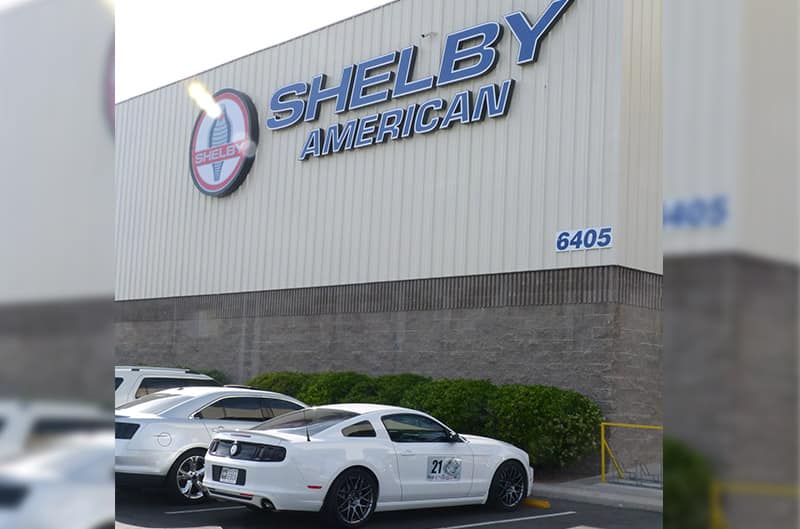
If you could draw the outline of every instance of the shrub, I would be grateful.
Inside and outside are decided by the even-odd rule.
[[[599,429],[602,417],[599,407],[587,398],[574,391],[545,386],[507,385],[498,388],[488,406],[488,427],[494,436],[522,448],[529,453],[531,464],[546,467],[561,467],[578,460],[590,452],[599,448]]]
[[[411,374],[398,374],[394,375],[384,375],[375,378],[375,393],[371,399],[364,401],[374,403],[399,406],[404,402],[406,394],[412,391],[419,385],[430,383],[432,379],[421,375]]]
[[[709,503],[708,499],[712,478],[712,471],[710,463],[704,458],[685,444],[669,437],[665,437],[663,445],[664,453],[663,459],[664,469],[664,505],[663,520],[665,529],[704,529],[709,527]]]
[[[311,405],[317,405],[350,402],[360,402],[364,398],[375,394],[375,383],[373,378],[363,374],[352,372],[330,372],[319,374],[307,383],[298,394],[298,398]]]
[[[484,434],[488,409],[488,403],[496,390],[496,386],[485,380],[475,380],[457,379],[453,380],[441,379],[419,384],[406,392],[401,402],[403,406],[423,411],[441,420],[451,428],[461,433]]]
[[[264,373],[253,378],[246,384],[255,388],[265,390],[286,394],[296,398],[300,398],[299,396],[307,385],[313,381],[320,374],[313,374],[293,372],[277,372],[275,373]]]

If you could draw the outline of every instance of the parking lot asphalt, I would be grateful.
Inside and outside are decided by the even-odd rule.
[[[524,506],[512,513],[500,513],[484,507],[476,506],[379,513],[375,514],[366,527],[374,529],[488,529],[494,528],[511,529],[570,529],[574,528],[621,529],[661,529],[661,513],[618,508],[553,499],[549,509]],[[160,528],[203,529],[254,529],[258,528],[283,529],[320,529],[327,526],[318,514],[311,513],[257,513],[230,502],[213,502],[192,506],[182,506],[169,503],[162,492],[127,489],[118,489],[116,507],[118,529]]]

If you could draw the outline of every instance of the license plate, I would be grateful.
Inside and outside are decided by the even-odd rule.
[[[232,484],[236,484],[238,479],[239,471],[238,469],[222,467],[220,473],[220,482]]]

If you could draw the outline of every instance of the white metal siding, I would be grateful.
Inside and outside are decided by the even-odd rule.
[[[742,139],[742,23],[744,0],[666,0],[664,7],[664,73],[663,77],[664,103],[664,191],[667,202],[726,194],[734,203],[736,192],[735,187],[741,172],[738,155]],[[691,229],[666,227],[663,236],[665,254],[715,251],[733,246],[734,220],[730,219],[727,224],[716,228]]]
[[[76,0],[68,2],[32,0],[13,7],[4,6],[0,11],[0,68],[5,73],[0,90],[0,114],[4,123],[0,130],[0,154],[5,188],[0,201],[0,216],[3,277],[0,281],[0,303],[4,304],[92,298],[109,298],[114,288],[114,257],[112,246],[114,138],[108,114],[108,100],[114,96],[108,91],[109,56],[113,42],[113,19],[107,6],[95,0]]]
[[[648,219],[661,214],[659,151],[643,140],[631,145],[639,165],[621,167],[622,138],[624,108],[622,104],[624,77],[640,70],[623,66],[624,46],[637,48],[636,38],[648,43],[650,53],[630,60],[649,60],[656,51],[652,33],[661,27],[657,19],[639,31],[625,30],[633,0],[577,0],[545,39],[537,63],[516,66],[517,43],[507,28],[499,45],[499,65],[487,76],[336,116],[330,102],[323,104],[319,121],[276,132],[264,128],[271,92],[286,84],[327,72],[330,83],[338,82],[342,67],[415,43],[419,48],[414,78],[437,72],[446,34],[479,23],[502,20],[503,15],[521,8],[534,21],[550,1],[403,0],[197,75],[213,91],[226,87],[240,89],[254,100],[262,123],[257,157],[245,183],[231,196],[219,199],[201,195],[191,183],[188,164],[188,142],[198,110],[186,95],[186,83],[178,83],[117,105],[117,219],[117,299],[131,299],[611,264],[661,272],[661,255]],[[509,78],[517,80],[508,116],[412,138],[302,162],[295,160],[310,129],[439,96],[449,102],[454,93]],[[615,231],[614,249],[555,253],[553,241],[558,230],[611,224]],[[640,182],[623,193],[621,173]],[[632,215],[619,213],[633,203],[639,204]]]
[[[717,226],[665,228],[664,249],[667,255],[696,254],[737,251],[784,262],[798,263],[797,162],[798,128],[798,4],[796,0],[773,0],[766,2],[751,0],[669,0],[664,3],[664,191],[667,202],[724,195],[728,201],[728,217]]]
[[[659,261],[656,269],[661,272],[662,238],[662,204],[663,200],[662,169],[662,79],[661,0],[626,0],[623,51],[622,115],[620,132],[619,215],[617,237],[626,243],[619,248],[619,262],[635,268],[650,269],[654,258]]]

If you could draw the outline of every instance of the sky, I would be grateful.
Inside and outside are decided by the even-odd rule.
[[[190,76],[236,58],[262,49],[387,3],[392,0],[115,0],[116,101],[118,102]]]

